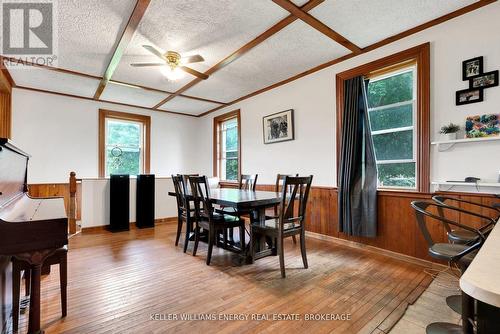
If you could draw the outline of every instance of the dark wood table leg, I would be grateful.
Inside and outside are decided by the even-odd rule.
[[[462,292],[462,324],[463,332],[466,333],[473,333],[474,331],[472,321],[473,321],[475,316],[474,303],[474,299],[467,295],[466,293]]]
[[[28,333],[32,334],[44,333],[40,329],[40,295],[41,273],[42,264],[37,264],[32,266],[31,275],[31,290],[30,301],[29,320]]]

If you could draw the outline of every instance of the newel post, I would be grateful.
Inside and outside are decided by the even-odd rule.
[[[76,227],[76,200],[77,184],[76,175],[75,171],[70,173],[69,182],[69,191],[70,195],[69,199],[68,222],[69,230],[69,234],[74,234],[77,232]]]

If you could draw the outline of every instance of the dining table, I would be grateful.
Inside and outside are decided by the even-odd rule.
[[[282,198],[282,194],[270,191],[261,191],[245,190],[233,188],[219,188],[210,190],[209,196],[212,204],[215,204],[225,208],[233,208],[235,212],[240,213],[243,215],[248,214],[250,218],[250,224],[259,223],[263,223],[266,219],[266,209],[273,207],[280,203]],[[271,241],[267,240],[259,239],[255,248],[251,251],[251,247],[247,246],[244,251],[240,254],[247,263],[252,263],[255,259],[271,255],[276,255],[276,251],[273,247],[266,247],[266,244],[270,246]],[[185,197],[188,202],[191,202],[195,199],[191,193],[190,189],[186,189]],[[167,193],[171,196],[177,196],[174,190]],[[250,232],[250,244],[252,241],[252,236]]]

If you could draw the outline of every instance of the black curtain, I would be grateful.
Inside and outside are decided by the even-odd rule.
[[[375,237],[377,233],[377,169],[372,138],[370,130],[366,92],[366,84],[362,76],[344,81],[344,106],[342,124],[342,131],[339,172],[338,199],[339,231],[354,236]]]

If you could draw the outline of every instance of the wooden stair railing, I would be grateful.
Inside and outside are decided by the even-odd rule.
[[[71,172],[69,178],[69,192],[70,194],[68,208],[68,218],[69,234],[77,234],[76,215],[77,199],[76,195],[77,189],[77,181],[75,172]]]

